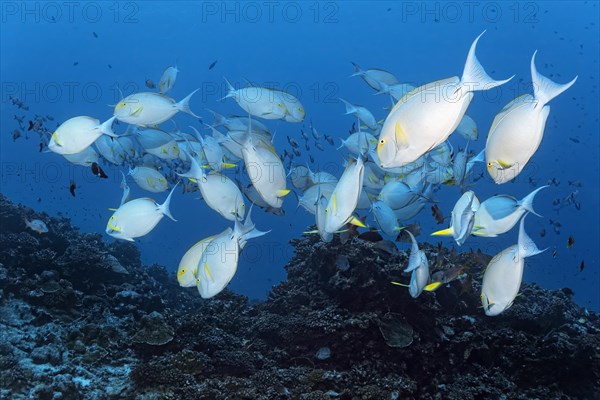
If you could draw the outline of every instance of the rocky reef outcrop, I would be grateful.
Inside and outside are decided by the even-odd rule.
[[[486,317],[479,306],[479,276],[489,257],[471,252],[456,254],[439,246],[421,245],[435,269],[445,271],[460,265],[474,279],[461,279],[412,300],[406,289],[389,282],[409,280],[402,271],[408,261],[405,251],[388,253],[379,244],[354,238],[346,242],[321,243],[315,235],[293,241],[297,252],[287,266],[288,280],[274,287],[266,301],[255,302],[226,290],[213,299],[202,300],[194,289],[180,289],[174,276],[159,265],[142,266],[135,244],[120,242],[105,244],[99,235],[81,233],[65,219],[51,217],[14,204],[0,196],[0,398],[21,399],[308,399],[600,399],[600,317],[573,304],[570,289],[551,291],[527,284],[513,306],[499,317]],[[26,229],[22,219],[44,219],[50,232],[40,235]],[[345,255],[349,263],[341,265],[338,256]]]

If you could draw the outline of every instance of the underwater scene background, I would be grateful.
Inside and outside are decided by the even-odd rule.
[[[600,256],[600,164],[598,72],[600,11],[598,2],[223,2],[219,1],[27,2],[1,1],[0,36],[1,119],[0,314],[4,335],[0,384],[1,398],[82,398],[375,399],[600,398]],[[495,116],[514,98],[534,91],[529,63],[535,50],[538,72],[561,85],[578,76],[573,86],[549,102],[551,109],[540,146],[516,179],[497,185],[483,163],[476,163],[461,185],[444,178],[432,185],[421,212],[397,224],[409,227],[428,260],[430,272],[457,272],[453,278],[413,299],[406,288],[391,283],[409,284],[410,237],[383,234],[369,206],[355,211],[368,227],[341,229],[328,244],[320,239],[314,216],[297,203],[303,192],[289,174],[281,211],[252,207],[252,221],[265,235],[248,240],[229,284],[212,298],[202,299],[195,287],[181,287],[176,276],[182,257],[196,242],[235,226],[200,199],[194,183],[177,176],[191,169],[184,156],[173,160],[145,157],[138,133],[121,120],[112,125],[115,133],[133,138],[138,155],[114,164],[101,155],[95,165],[75,165],[47,147],[60,124],[78,115],[109,121],[125,97],[142,92],[158,93],[164,70],[175,65],[179,73],[167,95],[178,102],[199,88],[190,100],[191,115],[182,111],[159,125],[166,132],[211,135],[208,124],[225,133],[212,114],[249,116],[229,93],[228,81],[235,89],[257,86],[288,92],[300,101],[305,114],[297,121],[252,115],[270,131],[274,148],[287,173],[300,165],[341,178],[349,158],[360,157],[341,145],[353,132],[365,130],[377,137],[396,99],[369,86],[355,71],[381,68],[412,87],[462,74],[471,44],[485,30],[477,45],[477,57],[492,79],[514,79],[487,91],[476,91],[466,113],[477,124],[477,139],[454,133],[448,138],[454,158],[468,146],[469,158],[483,150]],[[467,188],[482,201],[498,194],[521,199],[545,184],[532,203],[536,214],[526,218],[525,229],[542,253],[526,258],[521,289],[512,306],[498,317],[486,316],[480,300],[482,276],[492,256],[518,242],[519,226],[495,237],[469,236],[461,247],[450,237],[429,235],[449,226],[454,205]],[[176,182],[169,209],[176,222],[164,217],[149,233],[130,242],[109,236],[107,224],[123,198],[122,174],[143,163],[154,163],[169,181],[168,190],[150,194],[127,175],[131,199],[150,197],[161,205]],[[379,126],[373,130],[357,120],[341,99],[370,109]],[[235,165],[222,171],[244,189],[251,183],[243,161],[228,159]],[[35,219],[44,222],[48,231],[36,232]],[[244,197],[247,215],[252,202]]]

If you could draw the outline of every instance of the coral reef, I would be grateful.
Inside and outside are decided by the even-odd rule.
[[[288,280],[274,287],[266,301],[250,304],[246,298],[226,290],[214,299],[202,300],[194,289],[180,289],[174,276],[160,266],[142,266],[135,245],[127,242],[104,243],[100,235],[79,233],[66,219],[53,218],[13,204],[0,194],[0,328],[3,337],[0,346],[0,398],[23,399],[308,399],[600,399],[600,317],[573,304],[570,289],[550,291],[526,284],[512,307],[498,317],[486,317],[480,308],[478,279],[456,281],[412,300],[406,289],[389,283],[395,281],[408,282],[408,276],[402,272],[407,262],[407,252],[386,253],[373,243],[354,238],[346,242],[321,243],[315,234],[293,241],[297,252],[287,266]],[[425,244],[421,245],[435,270],[464,266],[470,276],[478,276],[489,257],[473,252],[459,254]],[[42,236],[24,228],[23,217],[44,219],[50,231]],[[338,255],[346,255],[349,267],[338,268]]]

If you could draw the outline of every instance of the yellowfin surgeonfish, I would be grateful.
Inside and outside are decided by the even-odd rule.
[[[132,177],[138,186],[144,190],[154,193],[160,193],[168,190],[169,186],[167,180],[164,175],[154,168],[142,166],[139,166],[129,170],[128,174]]]
[[[481,204],[473,191],[466,191],[459,199],[456,203],[451,214],[451,223],[449,228],[432,233],[432,236],[439,235],[451,235],[460,247],[472,233],[475,221],[475,214]]]
[[[380,133],[377,151],[382,168],[389,168],[401,166],[415,160],[428,151],[443,143],[459,124],[473,97],[473,92],[479,90],[487,90],[505,83],[513,77],[500,81],[496,81],[489,77],[477,59],[475,53],[477,43],[483,32],[475,40],[471,46],[463,72],[462,78],[454,77],[429,83],[415,89],[399,100],[386,119]]]
[[[481,290],[481,299],[483,308],[486,315],[491,316],[495,316],[501,313],[510,307],[518,294],[521,284],[524,266],[524,258],[532,256],[540,253],[546,250],[539,250],[537,246],[525,231],[524,226],[526,215],[521,219],[518,240],[518,244],[513,245],[502,251],[492,258],[484,272]]]
[[[361,156],[357,160],[349,162],[328,201],[325,211],[325,231],[332,233],[337,231],[346,224],[351,222],[363,227],[364,225],[354,217],[353,214],[356,208],[362,188],[362,184],[364,173],[364,164]]]
[[[179,176],[191,178],[195,180],[199,188],[203,198],[208,206],[230,221],[241,220],[245,214],[245,205],[242,193],[236,184],[227,176],[214,171],[207,174],[200,166],[196,160],[190,154],[191,168],[186,174],[179,174]]]
[[[210,298],[221,292],[231,280],[237,271],[240,250],[241,252],[248,240],[264,235],[269,232],[262,232],[257,230],[250,217],[251,209],[243,226],[239,221],[235,221],[235,225],[233,229],[229,228],[212,239],[207,247],[202,254],[196,270],[196,282],[197,288],[202,298]]]
[[[156,126],[168,120],[180,111],[198,118],[190,108],[190,98],[200,89],[196,89],[181,101],[177,102],[173,99],[167,96],[150,92],[143,92],[132,94],[119,101],[116,105],[114,110],[114,114],[119,121],[134,125],[145,127]]]
[[[408,265],[404,272],[412,272],[410,282],[408,286],[409,294],[414,298],[418,297],[426,287],[430,277],[429,272],[429,264],[425,253],[419,249],[418,244],[412,233],[408,230],[404,231],[410,236],[412,244]],[[396,282],[391,282],[401,286],[407,286]]]
[[[539,216],[533,209],[533,201],[537,193],[548,185],[546,185],[535,190],[520,200],[508,195],[497,195],[487,199],[481,203],[475,214],[474,223],[473,235],[485,237],[493,237],[506,232],[514,226],[525,212],[529,212]]]
[[[104,134],[113,137],[119,137],[113,132],[112,127],[115,117],[113,117],[102,123],[97,119],[85,116],[80,116],[69,119],[61,124],[52,135],[48,147],[53,152],[58,154],[65,155],[80,153],[86,149],[95,142],[98,138]]]
[[[158,86],[160,94],[166,94],[174,87],[177,75],[179,71],[176,66],[170,66],[165,69],[162,75]]]
[[[196,286],[197,282],[197,277],[196,279],[198,265],[203,254],[214,238],[215,239],[220,235],[215,235],[205,238],[198,242],[187,251],[181,259],[178,267],[177,276],[178,283],[183,287],[189,287]],[[231,228],[230,228],[221,234],[231,233]]]
[[[140,198],[129,201],[120,206],[109,219],[106,229],[106,233],[116,238],[131,241],[135,238],[143,236],[151,232],[165,215],[174,221],[176,221],[171,214],[169,208],[171,199],[173,192],[177,185],[176,183],[163,204],[157,204],[153,199],[147,198]]]
[[[247,133],[237,139],[242,147],[244,162],[248,177],[262,198],[273,208],[281,208],[283,203],[283,197],[290,193],[290,190],[286,188],[286,178],[285,169],[281,160],[270,142],[268,143],[262,140],[256,141],[250,134],[251,126]]]
[[[535,57],[537,51],[533,55],[531,61],[531,72],[534,95],[527,94],[516,98],[506,105],[495,118],[490,129],[486,144],[486,159],[488,172],[496,184],[502,184],[515,178],[523,169],[529,160],[537,150],[543,137],[546,122],[551,108],[547,103],[572,86],[578,77],[565,84],[559,84],[552,81],[538,72],[535,65]]]
[[[343,102],[346,108],[346,115],[350,114],[354,114],[361,121],[366,124],[369,129],[375,130],[377,127],[377,123],[375,118],[371,112],[365,107],[358,105],[354,105],[343,99],[339,97],[339,100]]]
[[[233,98],[244,111],[251,115],[266,119],[284,119],[288,113],[287,108],[282,98],[271,89],[256,86],[252,86],[236,89],[226,80],[228,87],[228,94],[223,98]]]

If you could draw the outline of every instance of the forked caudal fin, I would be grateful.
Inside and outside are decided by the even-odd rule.
[[[190,107],[190,100],[193,95],[200,89],[198,88],[192,92],[178,103],[176,103],[176,106],[179,111],[186,113],[193,116],[197,118],[201,118],[200,117],[193,113]]]
[[[533,55],[531,61],[531,71],[534,94],[534,98],[538,101],[538,106],[543,106],[569,88],[574,84],[578,77],[578,76],[566,84],[559,84],[553,81],[539,73],[536,68],[535,63],[536,50]]]
[[[460,83],[470,91],[483,90],[488,90],[501,85],[511,80],[514,76],[514,75],[507,79],[498,81],[494,80],[487,74],[477,58],[475,52],[478,41],[486,31],[483,31],[474,41],[471,46],[469,51]]]
[[[521,219],[519,231],[518,244],[518,256],[522,258],[529,257],[540,253],[548,249],[547,248],[541,251],[525,231],[524,226],[524,222],[527,215],[526,213]]]
[[[170,208],[170,203],[172,195],[175,189],[178,186],[179,182],[179,180],[173,187],[164,203],[159,206],[159,208],[163,214],[167,216],[174,221],[177,222],[177,220],[171,215]]]
[[[517,202],[517,206],[521,207],[527,211],[539,217],[543,217],[534,211],[533,207],[533,201],[537,193],[541,190],[549,186],[545,185],[533,191],[525,197]]]

